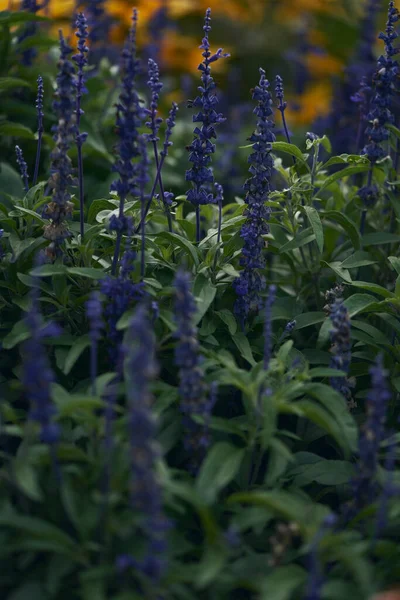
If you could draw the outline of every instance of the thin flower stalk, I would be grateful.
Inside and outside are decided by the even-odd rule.
[[[144,213],[139,224],[135,229],[135,234],[140,231],[142,224],[142,219],[145,219],[150,208],[159,181],[159,177],[163,167],[165,159],[168,155],[168,148],[173,145],[171,138],[173,129],[176,123],[176,115],[178,110],[178,106],[174,101],[169,112],[169,116],[166,120],[166,129],[164,139],[163,148],[160,153],[160,159],[159,164],[152,189],[146,203]],[[168,192],[164,192],[163,199],[165,204],[169,207],[172,202],[171,196]]]
[[[160,166],[160,159],[158,150],[159,130],[162,120],[158,115],[158,109],[159,95],[163,85],[161,81],[160,81],[158,64],[153,60],[149,58],[148,65],[148,73],[149,79],[147,83],[151,91],[151,99],[150,108],[146,111],[149,116],[149,121],[146,122],[146,126],[151,130],[151,134],[147,134],[146,138],[152,144],[156,166],[156,170],[161,198],[167,218],[169,231],[172,232],[172,221],[168,203],[166,201]]]

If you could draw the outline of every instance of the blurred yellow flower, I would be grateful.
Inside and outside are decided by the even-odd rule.
[[[288,122],[292,125],[305,125],[314,121],[317,117],[326,116],[329,112],[332,93],[331,84],[324,82],[316,82],[309,85],[304,93],[300,96],[288,100],[287,117]],[[290,107],[294,104],[297,106],[297,111]]]

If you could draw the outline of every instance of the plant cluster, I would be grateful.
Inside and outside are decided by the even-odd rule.
[[[368,65],[359,69],[358,93],[343,94],[350,114],[357,113],[357,149],[352,138],[346,153],[334,154],[329,136],[308,131],[305,137],[291,133],[281,76],[270,87],[267,64],[260,68],[250,95],[254,119],[250,135],[235,121],[228,136],[229,119],[242,114],[242,105],[228,106],[212,75],[213,64],[229,54],[212,50],[211,9],[206,10],[201,46],[199,91],[186,107],[167,103],[168,74],[160,76],[165,20],[163,12],[151,41],[151,57],[145,62],[136,48],[141,15],[133,9],[131,29],[117,66],[107,52],[106,33],[111,27],[102,3],[85,0],[74,19],[75,39],[59,34],[58,49],[47,31],[51,19],[38,16],[39,4],[24,2],[20,12],[1,12],[0,93],[2,97],[0,185],[0,478],[1,593],[4,600],[176,600],[242,598],[266,600],[368,600],[400,584],[400,428],[400,268],[399,123],[397,39],[398,10],[390,1],[381,54],[371,71],[373,37],[369,28],[362,45]],[[230,176],[242,175],[243,187],[238,194]]]

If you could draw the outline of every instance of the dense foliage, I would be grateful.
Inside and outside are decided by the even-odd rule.
[[[268,82],[269,65],[261,65],[247,104],[234,104],[218,88],[212,73],[215,62],[230,55],[214,48],[211,11],[207,9],[200,48],[198,94],[186,104],[167,101],[169,78],[163,72],[157,27],[164,27],[163,13],[154,24],[150,59],[145,61],[136,47],[141,17],[134,9],[131,28],[118,63],[107,45],[108,20],[102,2],[86,2],[75,18],[76,38],[48,36],[49,19],[38,15],[39,4],[24,2],[22,12],[0,12],[1,169],[0,174],[0,368],[0,523],[1,557],[0,590],[5,600],[259,599],[264,600],[365,600],[400,583],[399,417],[400,373],[400,213],[398,170],[400,143],[399,65],[396,59],[398,11],[390,1],[380,57],[373,56],[371,26],[377,3],[367,3],[364,49],[370,63],[357,71],[357,90],[349,90],[350,65],[335,98],[326,134],[293,135],[287,118],[283,79]],[[334,154],[343,143],[342,116],[352,125],[346,153]]]

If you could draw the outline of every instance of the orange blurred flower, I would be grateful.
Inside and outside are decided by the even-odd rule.
[[[328,115],[330,108],[330,102],[332,93],[330,84],[325,82],[313,82],[302,95],[294,98],[288,102],[287,115],[287,119],[290,124],[297,125],[305,125],[313,121],[318,117]],[[292,109],[290,104],[296,104],[298,108],[297,110]]]

